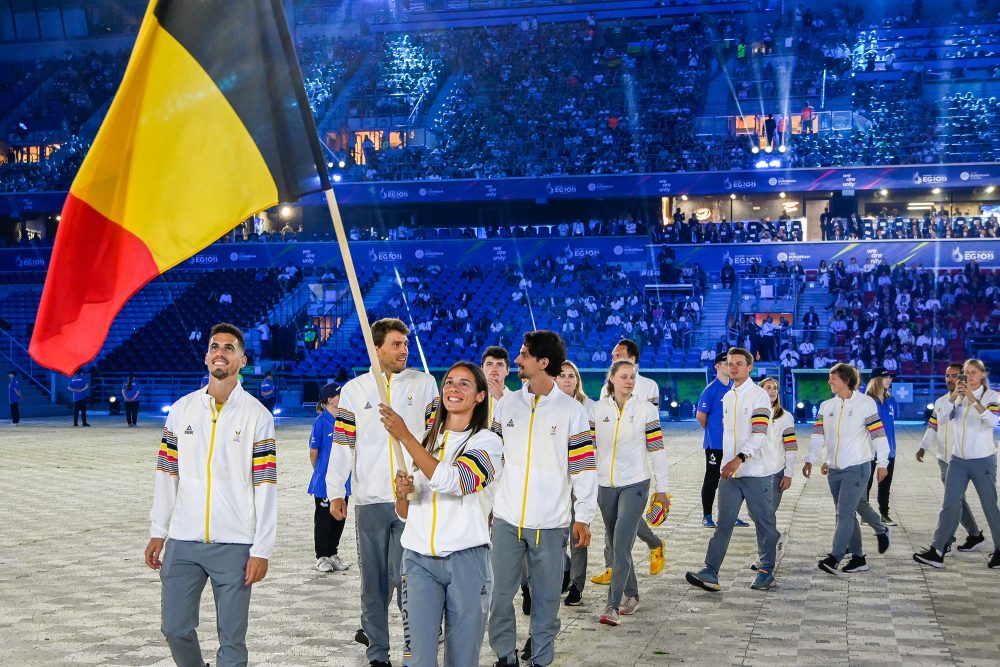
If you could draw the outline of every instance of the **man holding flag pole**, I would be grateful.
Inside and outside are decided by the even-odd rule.
[[[286,21],[281,0],[152,0],[146,10],[125,75],[93,144],[72,185],[64,206],[29,351],[40,365],[70,376],[98,355],[115,317],[132,295],[149,282],[194,255],[250,217],[281,202],[295,201],[310,193],[325,191],[375,377],[383,377],[349,249]],[[168,457],[170,470],[179,473],[178,502],[188,493],[209,497],[216,491],[196,475],[187,475],[186,452],[176,448]],[[242,649],[220,653],[218,666],[246,665],[245,643]],[[394,465],[406,471],[399,443],[391,443]],[[376,382],[380,402],[389,403],[386,382]],[[223,474],[250,477],[254,470],[224,470]],[[264,576],[246,571],[247,588]],[[240,637],[224,637],[223,644],[240,646]],[[222,465],[209,454],[209,472]],[[202,664],[174,657],[180,665]],[[163,547],[167,556],[173,547],[169,541]],[[200,540],[210,544],[209,529]]]

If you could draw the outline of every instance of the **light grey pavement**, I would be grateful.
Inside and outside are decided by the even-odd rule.
[[[678,665],[1000,665],[1000,572],[986,569],[987,550],[950,556],[943,572],[920,567],[911,560],[911,552],[930,542],[943,492],[934,460],[919,464],[912,458],[923,428],[902,426],[892,502],[899,523],[890,552],[879,557],[871,531],[864,531],[870,572],[833,577],[816,570],[816,560],[829,548],[834,516],[825,479],[817,474],[807,483],[798,472],[779,513],[778,526],[789,538],[775,587],[767,592],[750,591],[753,529],[737,529],[721,577],[724,592],[714,595],[690,587],[682,578],[686,570],[700,568],[710,532],[702,527],[699,494],[704,462],[697,424],[665,424],[674,507],[665,526],[657,531],[667,542],[667,567],[659,577],[648,576],[648,551],[637,541],[636,553],[643,606],[616,629],[596,623],[607,589],[588,584],[582,607],[564,608],[555,664],[576,667]],[[136,429],[127,429],[123,418],[92,417],[93,428],[73,428],[69,419],[26,420],[17,428],[0,422],[0,505],[4,508],[0,554],[0,665],[172,665],[159,629],[159,583],[156,575],[142,564],[161,420],[146,414]],[[312,568],[312,501],[305,492],[310,472],[306,442],[310,421],[286,418],[278,426],[280,498],[279,540],[267,579],[254,590],[249,641],[252,665],[366,666],[361,647],[352,641],[359,617],[357,566],[341,574],[321,574]],[[214,608],[206,590],[200,634],[207,659],[214,661]],[[348,563],[356,560],[352,511],[341,549]],[[598,572],[604,529],[595,524],[590,574]],[[400,665],[401,625],[392,607],[393,660]],[[523,643],[528,619],[519,615],[519,636]],[[983,518],[977,500],[969,499],[978,518]],[[808,439],[808,427],[801,425],[799,438]],[[494,660],[486,648],[482,665]]]

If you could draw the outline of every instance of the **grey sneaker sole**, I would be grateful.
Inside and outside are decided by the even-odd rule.
[[[930,560],[924,558],[919,554],[913,554],[913,558],[916,562],[927,565],[933,567],[937,569],[944,569],[945,567],[944,563]]]

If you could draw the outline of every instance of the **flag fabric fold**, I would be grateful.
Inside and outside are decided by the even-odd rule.
[[[198,252],[256,212],[330,187],[327,171],[280,0],[153,0],[148,8],[120,88],[70,190],[64,207],[30,347],[31,356],[42,365],[68,375],[97,356],[113,320],[129,298],[149,281]]]

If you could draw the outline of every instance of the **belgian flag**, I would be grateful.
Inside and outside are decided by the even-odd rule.
[[[97,356],[112,322],[127,300],[148,282],[198,252],[250,216],[276,204],[330,188],[327,171],[280,0],[153,0],[149,5],[121,85],[94,142],[75,179],[64,206],[30,348],[31,355],[39,364],[68,375]]]

